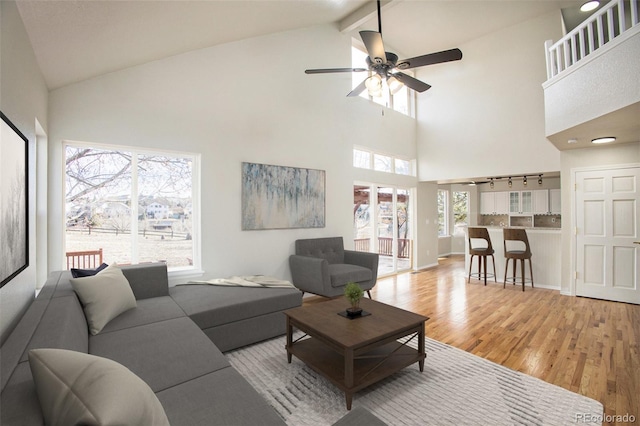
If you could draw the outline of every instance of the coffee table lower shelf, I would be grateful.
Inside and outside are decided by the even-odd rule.
[[[344,359],[346,354],[338,352],[313,337],[310,337],[296,342],[287,348],[288,356],[293,355],[314,370],[327,379],[344,392],[346,397],[347,409],[351,409],[352,396],[356,392],[393,374],[414,363],[418,363],[421,372],[425,356],[415,349],[396,341],[388,343],[362,353],[354,353],[352,364]],[[353,369],[352,378],[353,383],[349,386],[348,382],[349,373],[345,371],[351,364]]]

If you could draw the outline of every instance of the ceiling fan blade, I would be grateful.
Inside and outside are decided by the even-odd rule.
[[[430,85],[414,78],[406,74],[402,73],[393,73],[392,75],[408,87],[418,92],[423,92],[427,90],[432,87]]]
[[[366,88],[366,84],[365,84],[367,79],[366,79],[361,83],[348,94],[347,97],[356,97],[360,95]]]
[[[365,45],[368,54],[372,63],[375,64],[385,64],[387,60],[381,34],[375,31],[360,31],[359,33]]]
[[[365,68],[329,68],[327,69],[309,69],[305,70],[306,75],[307,74],[314,74],[329,73],[352,72],[364,72],[369,70]]]
[[[399,61],[398,62],[396,67],[399,69],[409,69],[429,65],[458,60],[462,59],[462,52],[458,48],[424,55]]]

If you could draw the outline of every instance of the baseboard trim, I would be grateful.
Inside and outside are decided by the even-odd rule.
[[[424,270],[433,268],[439,266],[439,265],[437,262],[432,264],[416,267],[418,268],[413,268],[415,269],[413,270],[418,272]]]

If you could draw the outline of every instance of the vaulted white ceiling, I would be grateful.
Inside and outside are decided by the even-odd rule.
[[[110,72],[193,50],[261,35],[321,24],[333,23],[355,35],[359,29],[377,30],[375,7],[370,0],[287,0],[145,1],[48,0],[44,1],[18,0],[18,6],[48,87],[53,89]],[[580,1],[537,0],[482,1],[434,0],[383,0],[382,27],[385,43],[408,56],[414,56],[455,47],[491,32],[564,8],[580,6]],[[349,66],[349,64],[326,64],[327,67]],[[274,56],[287,53],[274,51]]]

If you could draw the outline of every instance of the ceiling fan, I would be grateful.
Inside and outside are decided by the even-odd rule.
[[[359,32],[368,54],[366,61],[369,68],[344,68],[310,69],[305,70],[306,74],[336,73],[349,72],[371,72],[371,76],[367,78],[349,93],[348,97],[358,96],[367,88],[371,96],[382,96],[382,82],[385,78],[391,94],[395,94],[404,86],[421,93],[429,89],[430,85],[402,72],[404,70],[451,61],[456,61],[462,59],[462,52],[457,48],[401,60],[393,53],[385,51],[382,38],[382,30],[380,10],[380,0],[377,0],[378,31],[363,31]]]

